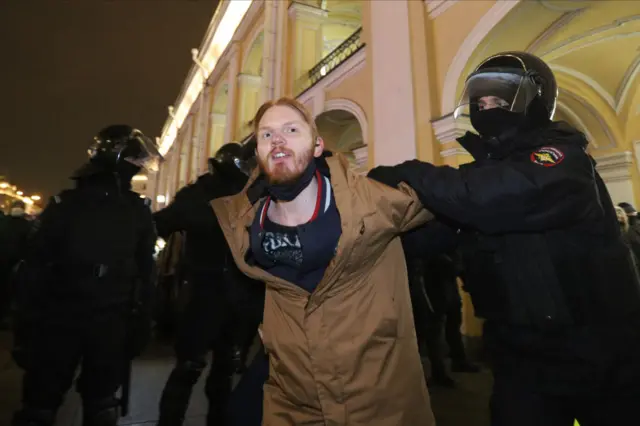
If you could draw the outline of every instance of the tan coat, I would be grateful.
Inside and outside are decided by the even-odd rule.
[[[248,227],[253,221],[260,202],[250,205],[245,191],[235,196],[214,200],[212,204],[239,268],[250,277],[266,282],[266,297],[262,329],[263,341],[270,358],[270,376],[265,385],[263,426],[307,425],[418,426],[435,424],[417,346],[404,256],[399,234],[429,220],[432,216],[421,206],[412,190],[405,186],[399,191],[350,172],[343,156],[327,158],[331,174],[331,182],[342,225],[342,232],[336,254],[315,291],[311,294],[296,285],[278,278],[245,261],[249,246]]]

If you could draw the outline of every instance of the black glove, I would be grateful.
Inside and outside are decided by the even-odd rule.
[[[397,188],[403,180],[401,176],[396,167],[392,166],[379,166],[370,170],[366,177],[370,177],[369,178],[392,187]]]

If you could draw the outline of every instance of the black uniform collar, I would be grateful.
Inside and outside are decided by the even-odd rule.
[[[549,122],[548,124],[537,127],[534,129],[511,132],[503,135],[500,140],[491,139],[487,140],[472,132],[468,132],[462,137],[457,139],[461,146],[467,150],[477,161],[488,159],[503,159],[517,152],[524,151],[528,151],[546,145],[564,144],[568,143],[581,145],[585,149],[588,143],[583,134],[565,122]]]

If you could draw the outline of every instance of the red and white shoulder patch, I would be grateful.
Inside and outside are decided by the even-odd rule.
[[[531,153],[530,158],[533,163],[546,167],[552,167],[556,166],[561,163],[564,159],[564,153],[558,149],[554,147],[541,147]]]

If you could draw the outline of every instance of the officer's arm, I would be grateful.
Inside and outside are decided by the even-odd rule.
[[[158,236],[166,240],[169,236],[175,232],[183,231],[185,228],[185,213],[182,198],[175,197],[177,198],[168,206],[154,213],[153,218],[155,222]]]
[[[401,233],[415,228],[433,219],[433,214],[425,209],[415,191],[406,184],[400,183],[397,189],[370,179],[362,179],[364,193],[373,201],[380,216],[388,222],[390,228],[397,233]]]
[[[519,162],[503,161],[484,164],[482,167],[457,169],[446,166],[437,166],[415,160],[409,161],[395,167],[400,179],[406,182],[417,191],[424,205],[438,213],[486,233],[522,232],[543,230],[564,226],[588,216],[603,214],[596,187],[594,166],[589,156],[578,147],[566,149],[561,160],[545,166],[532,160]]]

